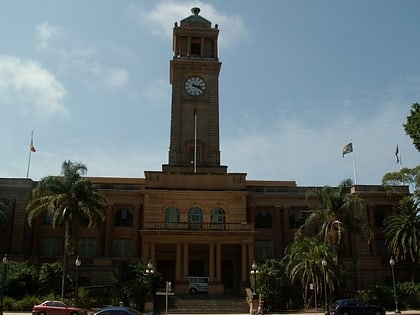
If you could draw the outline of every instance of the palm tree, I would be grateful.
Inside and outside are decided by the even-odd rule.
[[[297,282],[302,286],[305,308],[308,308],[314,295],[308,291],[310,283],[316,284],[319,290],[315,290],[315,295],[317,291],[326,296],[323,287],[324,279],[328,287],[327,291],[334,291],[334,278],[335,280],[334,270],[336,270],[336,263],[333,257],[330,247],[316,239],[303,236],[298,232],[293,242],[286,248],[284,258],[281,260],[285,267],[286,273],[293,284]],[[325,278],[324,275],[324,267],[321,262],[326,259],[327,265],[325,268]]]
[[[327,245],[331,246],[334,252],[334,256],[338,259],[338,254],[344,234],[346,230],[353,232],[359,233],[363,231],[367,231],[370,237],[371,232],[367,224],[360,218],[358,214],[365,204],[359,195],[349,193],[352,185],[350,178],[342,181],[338,187],[334,187],[326,186],[308,191],[307,196],[307,200],[314,195],[319,199],[320,206],[312,211],[302,227],[302,231],[305,235],[312,236],[316,236]]]
[[[106,199],[93,185],[88,179],[81,177],[87,173],[87,167],[81,163],[74,163],[70,161],[64,161],[62,165],[62,176],[50,176],[42,178],[33,192],[33,198],[27,206],[27,220],[30,225],[37,216],[48,214],[51,216],[51,224],[54,229],[64,227],[64,241],[63,272],[61,294],[64,298],[65,286],[65,281],[67,273],[67,255],[74,255],[75,245],[75,241],[73,235],[73,224],[80,223],[80,219],[88,222],[88,227],[95,227],[101,222],[105,220],[105,213]]]
[[[385,226],[384,231],[387,246],[390,252],[395,258],[396,261],[401,260],[406,260],[410,259],[413,263],[412,281],[414,281],[414,272],[420,256],[420,201],[411,196],[405,196],[401,201],[396,213],[389,215],[384,221]]]

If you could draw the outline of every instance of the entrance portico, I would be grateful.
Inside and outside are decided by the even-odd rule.
[[[174,285],[175,292],[179,294],[189,294],[188,276],[201,276],[209,278],[209,294],[222,294],[226,291],[231,292],[240,292],[243,284],[247,282],[249,267],[254,260],[254,235],[249,226],[244,224],[242,230],[232,231],[204,231],[200,232],[176,231],[169,231],[145,229],[141,230],[143,241],[143,256],[145,260],[150,259],[155,265],[166,281],[171,281]]]

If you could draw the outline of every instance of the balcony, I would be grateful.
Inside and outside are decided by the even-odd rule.
[[[212,231],[253,231],[253,227],[246,222],[238,223],[211,223],[189,222],[181,222],[177,223],[171,222],[145,222],[142,230],[157,231]]]

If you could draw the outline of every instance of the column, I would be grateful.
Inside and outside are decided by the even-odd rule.
[[[145,261],[148,261],[146,260],[150,257],[149,254],[149,243],[146,238],[146,240],[143,241],[142,255],[142,259]]]
[[[188,36],[187,43],[187,57],[190,57],[191,55],[191,38],[192,37]]]
[[[183,244],[184,249],[183,256],[183,281],[188,281],[188,277],[189,269],[188,271],[189,255],[189,244]]]
[[[176,270],[175,279],[177,281],[181,281],[182,279],[182,261],[181,257],[182,253],[182,245],[179,243],[177,243],[176,246],[176,261],[175,265]]]
[[[155,256],[156,248],[156,244],[153,242],[151,242],[150,245],[150,254],[149,258],[154,264],[156,267],[156,254]]]
[[[247,271],[251,266],[252,264],[255,260],[255,254],[254,252],[255,248],[254,244],[249,244],[248,247],[248,260]]]
[[[210,243],[209,246],[209,282],[213,282],[215,278],[214,276],[215,266],[215,260],[214,251],[215,247],[214,243]]]
[[[217,282],[221,282],[222,281],[221,272],[221,246],[223,246],[219,243],[217,243],[216,246],[216,280]]]
[[[242,256],[241,258],[242,274],[241,279],[242,283],[246,283],[248,278],[248,271],[249,265],[248,267],[247,252],[247,245],[244,243],[243,242],[241,252]]]

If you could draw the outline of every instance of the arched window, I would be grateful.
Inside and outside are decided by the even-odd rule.
[[[128,227],[133,226],[133,215],[130,209],[125,208],[121,208],[117,210],[114,217],[114,225],[117,226],[121,226]]]
[[[225,212],[222,208],[218,207],[214,208],[213,208],[211,212],[211,223],[218,223],[220,224],[225,223]]]
[[[169,228],[176,228],[177,224],[179,223],[180,217],[180,212],[178,208],[173,206],[166,208],[165,213],[165,217],[166,227]]]
[[[265,228],[272,228],[272,216],[270,212],[263,210],[259,212],[255,218],[255,227],[258,228],[264,229]]]
[[[196,207],[193,207],[189,209],[188,216],[188,220],[189,228],[192,229],[201,229],[202,217],[202,211],[200,208]]]

